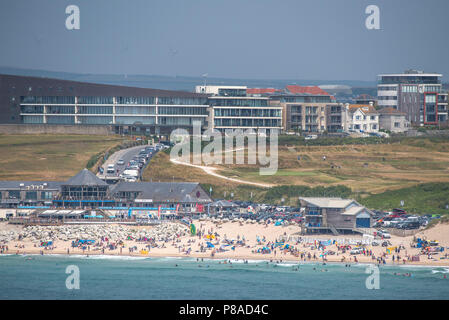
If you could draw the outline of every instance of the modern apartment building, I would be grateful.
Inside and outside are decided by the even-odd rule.
[[[255,96],[247,96],[247,86],[197,86],[194,92],[208,94],[208,104],[211,108],[209,121],[210,123],[210,128],[223,132],[228,129],[265,129],[268,133],[272,130],[280,131],[283,129],[282,122],[282,107],[278,105],[271,105],[269,97]]]
[[[447,94],[442,89],[441,79],[442,75],[435,73],[425,73],[421,71],[409,70],[401,74],[383,74],[379,75],[378,86],[378,103],[379,107],[391,107],[407,114],[407,119],[414,125],[436,125],[447,124],[448,118],[448,112],[447,105],[448,101]]]
[[[111,85],[96,84],[45,78],[4,75],[0,75],[0,123],[5,124],[79,125],[107,125],[113,127],[117,133],[131,128],[150,133],[168,133],[177,128],[191,129],[193,121],[200,121],[204,129],[208,127],[209,107],[206,95],[188,92],[160,90]]]
[[[285,131],[306,132],[337,132],[342,131],[342,117],[343,105],[335,101],[334,97],[317,87],[304,87],[296,85],[292,85],[287,87],[282,92],[278,92],[269,95],[271,104],[281,106],[283,110],[283,127]]]
[[[377,105],[377,99],[367,94],[362,94],[360,95],[354,99],[354,104],[360,104],[369,105],[373,105],[375,108]]]

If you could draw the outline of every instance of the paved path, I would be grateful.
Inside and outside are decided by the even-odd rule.
[[[221,175],[215,172],[219,168],[206,166],[197,165],[185,162],[175,159],[170,159],[171,162],[180,165],[184,165],[198,168],[203,170],[206,174],[222,179],[239,183],[244,184],[254,185],[260,187],[268,188],[274,186],[270,184],[259,183],[242,180],[239,179],[231,178]],[[237,151],[235,150],[230,150],[226,151],[223,152],[226,152]]]

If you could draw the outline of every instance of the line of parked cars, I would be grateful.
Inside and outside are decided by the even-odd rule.
[[[383,213],[376,212],[377,221],[374,226],[375,227],[394,228],[398,229],[407,230],[418,229],[427,225],[431,220],[436,219],[440,217],[439,215],[431,215],[429,214],[420,216],[407,214],[406,210],[398,209],[393,209],[393,212]]]
[[[126,165],[125,169],[119,176],[121,180],[129,182],[135,182],[139,179],[142,170],[155,153],[162,149],[162,147],[158,145],[154,147],[150,146],[141,149],[138,154],[133,157]],[[116,165],[124,165],[125,163],[123,159],[119,159]]]

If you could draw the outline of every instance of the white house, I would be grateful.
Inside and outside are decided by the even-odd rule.
[[[350,104],[346,104],[344,112],[343,121],[344,131],[368,132],[367,133],[379,131],[379,112],[371,105]]]

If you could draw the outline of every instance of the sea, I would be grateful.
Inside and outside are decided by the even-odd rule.
[[[223,260],[219,260],[188,258],[159,258],[111,256],[23,255],[0,255],[0,299],[62,299],[66,300],[79,299],[150,299],[167,300],[178,299],[182,300],[267,299],[274,300],[295,299],[355,299],[359,300],[372,299],[449,299],[449,267],[407,266],[381,266],[377,275],[372,266],[363,264],[353,264],[349,266],[344,264],[300,263],[278,263],[258,260],[242,261],[233,260],[225,264]],[[367,279],[376,275],[378,280]]]

